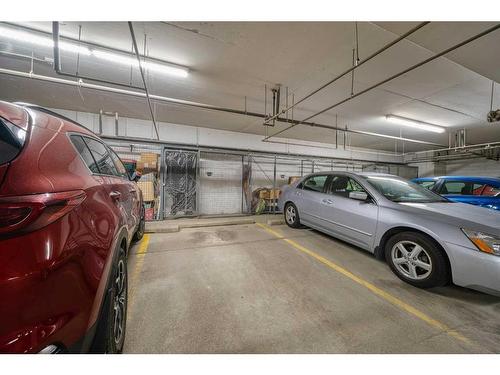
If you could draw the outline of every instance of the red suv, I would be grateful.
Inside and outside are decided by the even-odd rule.
[[[134,180],[130,178],[118,156],[93,133],[77,123],[45,109],[29,105],[0,102],[0,352],[18,353],[101,352],[114,353],[122,351],[124,341],[127,305],[127,253],[132,241],[141,239],[144,232],[144,212],[141,193]]]

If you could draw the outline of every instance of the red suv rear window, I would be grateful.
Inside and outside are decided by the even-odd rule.
[[[13,160],[20,152],[24,146],[27,132],[23,129],[0,117],[0,165],[7,163]]]

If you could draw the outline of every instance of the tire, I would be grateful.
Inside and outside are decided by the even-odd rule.
[[[96,341],[94,342],[92,352],[96,353],[117,354],[121,353],[123,350],[126,328],[127,307],[128,295],[128,282],[127,265],[126,250],[121,247],[115,264],[113,268],[109,288],[111,289],[107,296],[101,318],[98,324],[99,330],[103,330],[97,333]]]
[[[133,242],[137,242],[141,240],[143,238],[145,231],[145,211],[144,207],[142,207],[141,212],[141,218],[138,226],[132,240]]]
[[[416,287],[423,288],[429,288],[443,286],[447,284],[450,280],[450,268],[446,256],[441,248],[431,239],[427,236],[419,233],[411,232],[401,232],[391,237],[387,242],[385,248],[385,255],[387,263],[393,272],[402,280]]]
[[[284,212],[284,216],[285,222],[289,227],[294,228],[298,228],[301,226],[300,221],[299,213],[296,207],[293,203],[289,202],[285,205]]]

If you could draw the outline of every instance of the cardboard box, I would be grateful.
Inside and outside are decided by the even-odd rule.
[[[280,189],[264,189],[266,190],[261,190],[259,193],[259,198],[262,199],[275,199],[279,198],[281,192]]]
[[[142,173],[144,174],[145,173],[158,171],[159,167],[158,158],[158,154],[152,153],[141,153],[140,158],[137,162],[136,169]]]
[[[269,191],[267,190],[262,190],[260,191],[259,192],[259,199],[268,199],[269,197]]]
[[[145,202],[154,201],[155,197],[155,192],[154,185],[153,181],[138,181],[137,184],[141,190],[141,191],[143,195],[143,199]]]
[[[150,207],[152,208],[146,208],[145,211],[145,219],[146,221],[150,221],[154,220],[154,208]]]
[[[273,199],[278,199],[280,195],[281,191],[280,189],[271,189],[270,192],[270,197],[268,198]]]
[[[288,179],[288,185],[289,185],[302,178],[301,176],[290,176]]]

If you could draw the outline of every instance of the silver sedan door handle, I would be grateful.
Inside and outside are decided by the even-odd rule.
[[[333,200],[329,199],[323,199],[322,202],[326,204],[330,205],[334,203]]]

